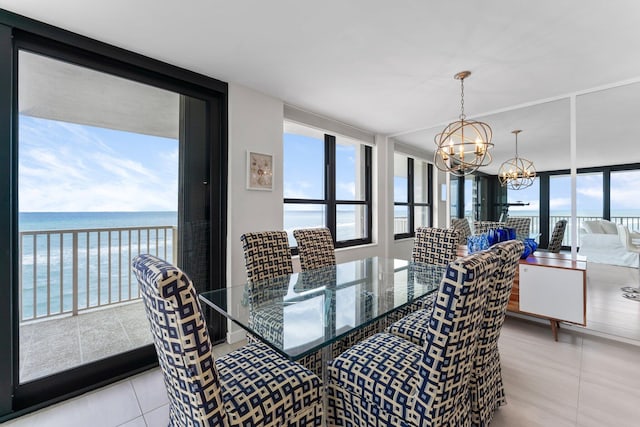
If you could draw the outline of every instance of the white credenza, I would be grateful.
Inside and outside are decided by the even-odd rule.
[[[568,255],[537,252],[534,255],[520,261],[519,270],[514,285],[509,310],[548,319],[551,323],[554,339],[557,339],[557,330],[559,320],[586,326],[586,278],[587,264],[583,257],[572,261]]]

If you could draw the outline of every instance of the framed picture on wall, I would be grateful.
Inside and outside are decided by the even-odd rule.
[[[269,154],[265,154],[247,151],[247,189],[252,190],[272,191],[273,175],[273,156]]]

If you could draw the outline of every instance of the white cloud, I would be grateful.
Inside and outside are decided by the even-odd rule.
[[[124,135],[133,145],[123,144],[121,140],[111,145],[109,140],[103,141],[99,134],[93,135],[89,127],[28,118],[21,121],[19,155],[19,208],[21,212],[83,211],[176,211],[178,198],[178,142],[164,139],[161,143],[152,137]]]

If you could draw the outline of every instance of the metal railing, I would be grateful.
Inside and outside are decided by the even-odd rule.
[[[171,262],[177,259],[177,228],[173,226],[147,226],[143,227],[131,227],[61,230],[25,231],[19,233],[20,259],[20,269],[19,273],[20,317],[23,321],[70,313],[75,316],[81,311],[133,300],[140,298],[140,290],[130,267],[132,258],[141,253],[150,253]]]
[[[550,230],[546,231],[540,231],[540,225],[539,216],[522,216],[525,217],[531,218],[531,233],[536,235],[542,233],[542,234],[547,233],[549,238],[556,222],[563,219],[567,220],[568,224],[562,242],[562,246],[571,246],[571,235],[572,231],[571,222],[571,216],[550,216]],[[612,216],[610,221],[619,224],[625,225],[630,230],[640,230],[640,217],[622,216]],[[601,217],[591,216],[577,216],[576,218],[578,225],[578,245],[583,232],[581,225],[584,221],[593,221],[602,219]],[[511,215],[512,217],[516,217],[518,215]]]

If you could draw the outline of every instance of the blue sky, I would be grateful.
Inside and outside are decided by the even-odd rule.
[[[324,199],[324,141],[319,139],[301,135],[284,133],[284,151],[285,155],[284,170],[284,198]],[[356,196],[356,152],[357,146],[337,143],[336,148],[336,198],[340,200],[354,200]]]
[[[37,118],[21,115],[19,127],[19,208],[21,212],[129,211],[177,211],[178,167],[178,141],[170,139]]]

